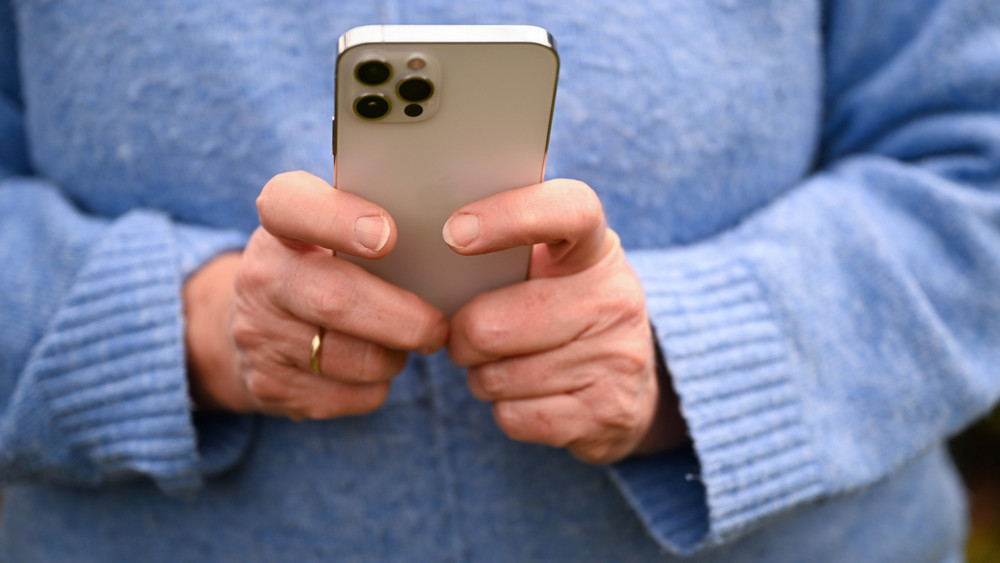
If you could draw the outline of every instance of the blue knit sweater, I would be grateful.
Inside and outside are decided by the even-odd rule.
[[[1000,387],[1000,4],[994,0],[578,1],[446,2],[442,0],[187,2],[0,1],[0,475],[3,482],[2,561],[630,561],[693,555],[696,561],[944,561],[961,558],[965,501],[941,443],[996,403]],[[257,223],[253,199],[271,175],[296,168],[330,177],[329,132],[337,35],[352,26],[370,23],[530,23],[548,28],[559,42],[562,65],[548,166],[548,175],[581,179],[596,189],[647,290],[648,306],[693,440],[689,448],[601,468],[580,463],[561,450],[509,441],[445,355],[412,358],[383,407],[372,415],[317,422],[191,412],[186,384],[180,287],[187,276],[219,252],[240,247]]]

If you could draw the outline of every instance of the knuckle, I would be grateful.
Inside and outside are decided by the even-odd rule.
[[[567,441],[559,437],[566,433],[564,429],[559,429],[560,422],[544,411],[516,406],[512,401],[499,401],[494,403],[493,414],[498,426],[506,433],[508,437],[516,441],[541,443],[557,447],[564,447]]]
[[[514,408],[507,402],[496,402],[493,407],[493,412],[494,418],[498,426],[511,438],[515,440],[525,440],[526,436],[521,424],[522,418]]]
[[[372,383],[378,382],[394,375],[402,367],[397,357],[384,347],[367,341],[364,346],[361,363],[357,372],[357,377],[361,382]]]
[[[470,371],[467,375],[467,380],[468,388],[473,397],[481,401],[489,401],[493,400],[489,393],[485,391],[480,380],[479,376]]]
[[[279,206],[283,192],[287,191],[288,185],[303,181],[307,173],[302,171],[291,171],[277,174],[270,179],[262,188],[256,199],[256,206],[259,218],[262,225],[267,226],[273,224],[275,213]]]
[[[485,367],[478,371],[478,381],[481,388],[487,397],[502,397],[508,386],[508,375],[504,370],[489,367]]]
[[[276,197],[276,193],[278,190],[277,184],[279,184],[283,175],[279,175],[274,177],[265,184],[255,201],[256,207],[261,224],[266,226],[272,223]]]
[[[337,290],[337,288],[343,289],[348,286],[340,283],[334,283],[331,290],[318,291],[310,292],[305,298],[307,301],[306,305],[316,312],[316,314],[323,318],[334,322],[339,319],[342,319],[349,314],[355,301],[352,297],[350,291]]]
[[[286,390],[284,386],[273,378],[264,374],[258,373],[249,375],[245,382],[248,391],[259,403],[275,403],[283,401],[286,395]]]
[[[623,378],[631,378],[640,376],[646,372],[652,359],[652,354],[643,346],[636,345],[631,347],[636,349],[623,349],[613,356],[607,359],[607,373],[614,374],[618,377]]]
[[[582,209],[590,216],[598,215],[603,216],[603,207],[598,195],[590,186],[580,181],[574,180],[574,191],[576,191],[577,200]]]
[[[496,347],[498,343],[507,341],[509,337],[509,330],[501,324],[491,319],[489,316],[482,315],[474,322],[468,323],[464,328],[465,339],[468,345],[475,351],[486,355]]]
[[[390,382],[382,382],[368,385],[363,389],[359,391],[357,398],[353,405],[356,409],[355,414],[368,414],[380,408],[385,402],[389,394],[390,386]]]
[[[599,218],[603,219],[604,215],[603,207],[599,197],[596,192],[587,184],[579,180],[565,179],[562,188],[566,192],[567,201],[573,202],[575,209],[575,213],[582,218]]]
[[[605,428],[617,431],[628,431],[637,427],[641,419],[635,395],[620,389],[617,389],[606,394],[601,406],[595,413],[599,423]]]
[[[261,283],[260,276],[251,268],[241,267],[236,270],[233,280],[233,286],[234,292],[238,295],[242,295],[254,293],[256,289],[260,287]]]
[[[233,280],[233,288],[235,293],[242,296],[263,293],[273,281],[275,268],[270,268],[266,265],[273,262],[273,258],[266,255],[266,251],[262,253],[260,247],[264,238],[271,236],[265,231],[259,228],[252,237],[244,254],[244,258],[235,273]]]
[[[267,338],[259,328],[248,315],[242,314],[235,314],[231,320],[230,329],[230,333],[234,343],[242,350],[252,350],[266,344]]]
[[[602,291],[597,293],[602,297],[594,305],[600,318],[611,319],[613,323],[636,321],[638,319],[642,320],[644,328],[648,327],[646,302],[645,295],[640,283],[634,275],[617,275],[607,280],[601,285]]]
[[[400,340],[399,344],[402,349],[409,350],[419,349],[429,342],[431,332],[432,334],[434,324],[424,319],[416,322],[411,330],[400,333]]]
[[[433,345],[438,345],[441,343],[435,341],[438,335],[438,327],[442,326],[445,322],[443,314],[436,310],[424,310],[417,313],[417,317],[413,322],[411,330],[401,333],[401,340],[400,345],[402,349],[409,350],[423,349]]]

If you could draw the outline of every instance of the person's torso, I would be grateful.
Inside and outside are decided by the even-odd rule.
[[[330,132],[338,35],[354,26],[373,23],[515,23],[546,27],[557,39],[561,68],[546,176],[585,180],[600,194],[613,228],[619,231],[627,247],[648,247],[691,242],[726,229],[794,184],[810,170],[821,117],[821,46],[819,9],[814,2],[779,1],[748,3],[709,0],[697,3],[524,1],[459,5],[449,2],[215,2],[179,4],[24,2],[17,6],[31,154],[38,173],[58,181],[87,211],[113,216],[135,207],[161,208],[182,221],[252,228],[258,223],[253,202],[263,183],[278,172],[300,169],[331,179]]]
[[[557,40],[562,65],[546,175],[581,179],[595,188],[627,249],[690,243],[720,233],[791,187],[810,171],[822,115],[822,43],[818,2],[705,0],[695,3],[590,1],[565,3],[519,0],[491,3],[428,1],[71,2],[22,0],[16,4],[31,157],[38,174],[52,178],[87,212],[113,216],[136,207],[157,208],[182,221],[250,230],[258,224],[253,199],[271,175],[298,168],[331,178],[330,130],[337,37],[352,26],[376,23],[512,23],[545,26]],[[194,500],[167,499],[147,483],[97,490],[19,486],[7,490],[2,548],[12,557],[72,555],[74,560],[154,559],[175,560],[389,560],[644,560],[664,556],[603,468],[583,465],[561,450],[511,442],[495,427],[488,407],[470,397],[462,373],[440,356],[415,359],[395,383],[386,405],[373,415],[320,423],[261,419],[254,446],[240,467],[211,481]],[[929,504],[946,505],[941,522],[951,521],[958,504],[952,483],[939,479],[943,462],[935,456],[874,493],[829,504],[800,518],[788,518],[726,550],[707,555],[718,560],[799,560],[802,548],[825,561],[863,551],[868,540],[852,547],[845,535],[856,527],[910,534],[922,526],[901,527],[876,509],[896,502],[924,515]],[[881,550],[940,541],[929,536],[890,538],[887,532]],[[909,498],[908,491],[925,484],[929,497]]]

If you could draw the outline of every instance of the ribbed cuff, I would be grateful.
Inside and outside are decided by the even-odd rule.
[[[698,461],[689,446],[680,450],[661,455],[641,458],[631,458],[610,467],[611,476],[630,504],[641,517],[647,528],[660,545],[673,552],[681,554],[691,554],[705,544],[709,531],[709,519],[704,484],[700,481]]]
[[[136,211],[114,222],[94,247],[48,331],[35,350],[28,367],[46,401],[49,417],[71,449],[95,466],[101,481],[137,474],[150,476],[162,490],[174,493],[194,490],[201,482],[200,464],[187,389],[178,253],[171,223],[161,216]],[[231,443],[246,442],[245,436],[229,436]]]
[[[752,528],[760,520],[822,494],[821,467],[806,425],[799,391],[793,377],[793,349],[750,266],[742,261],[722,261],[685,271],[665,271],[641,260],[636,265],[647,292],[647,304],[692,438],[700,469],[693,477],[702,483],[708,526],[699,542],[691,541],[700,524],[681,526],[674,520],[695,519],[679,515],[665,519],[655,499],[689,494],[678,490],[677,484],[645,472],[621,471],[621,482],[631,496],[642,499],[639,512],[657,538],[683,553],[728,540]]]
[[[221,231],[216,229],[186,224],[174,224],[173,229],[176,245],[177,265],[179,269],[180,279],[182,283],[193,273],[200,268],[210,259],[224,252],[241,250],[245,245],[249,235],[233,230]]]

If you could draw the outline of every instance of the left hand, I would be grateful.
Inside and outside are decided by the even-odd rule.
[[[567,448],[574,456],[589,463],[610,463],[631,455],[663,451],[685,439],[685,428],[668,381],[658,382],[656,352],[642,286],[627,262],[617,234],[607,227],[601,204],[592,189],[582,183],[569,180],[557,180],[501,193],[463,207],[453,214],[444,228],[445,241],[459,254],[474,255],[525,245],[533,245],[528,281],[482,294],[458,311],[452,319],[448,350],[454,363],[468,367],[468,383],[473,396],[492,403],[497,424],[513,439]]]

